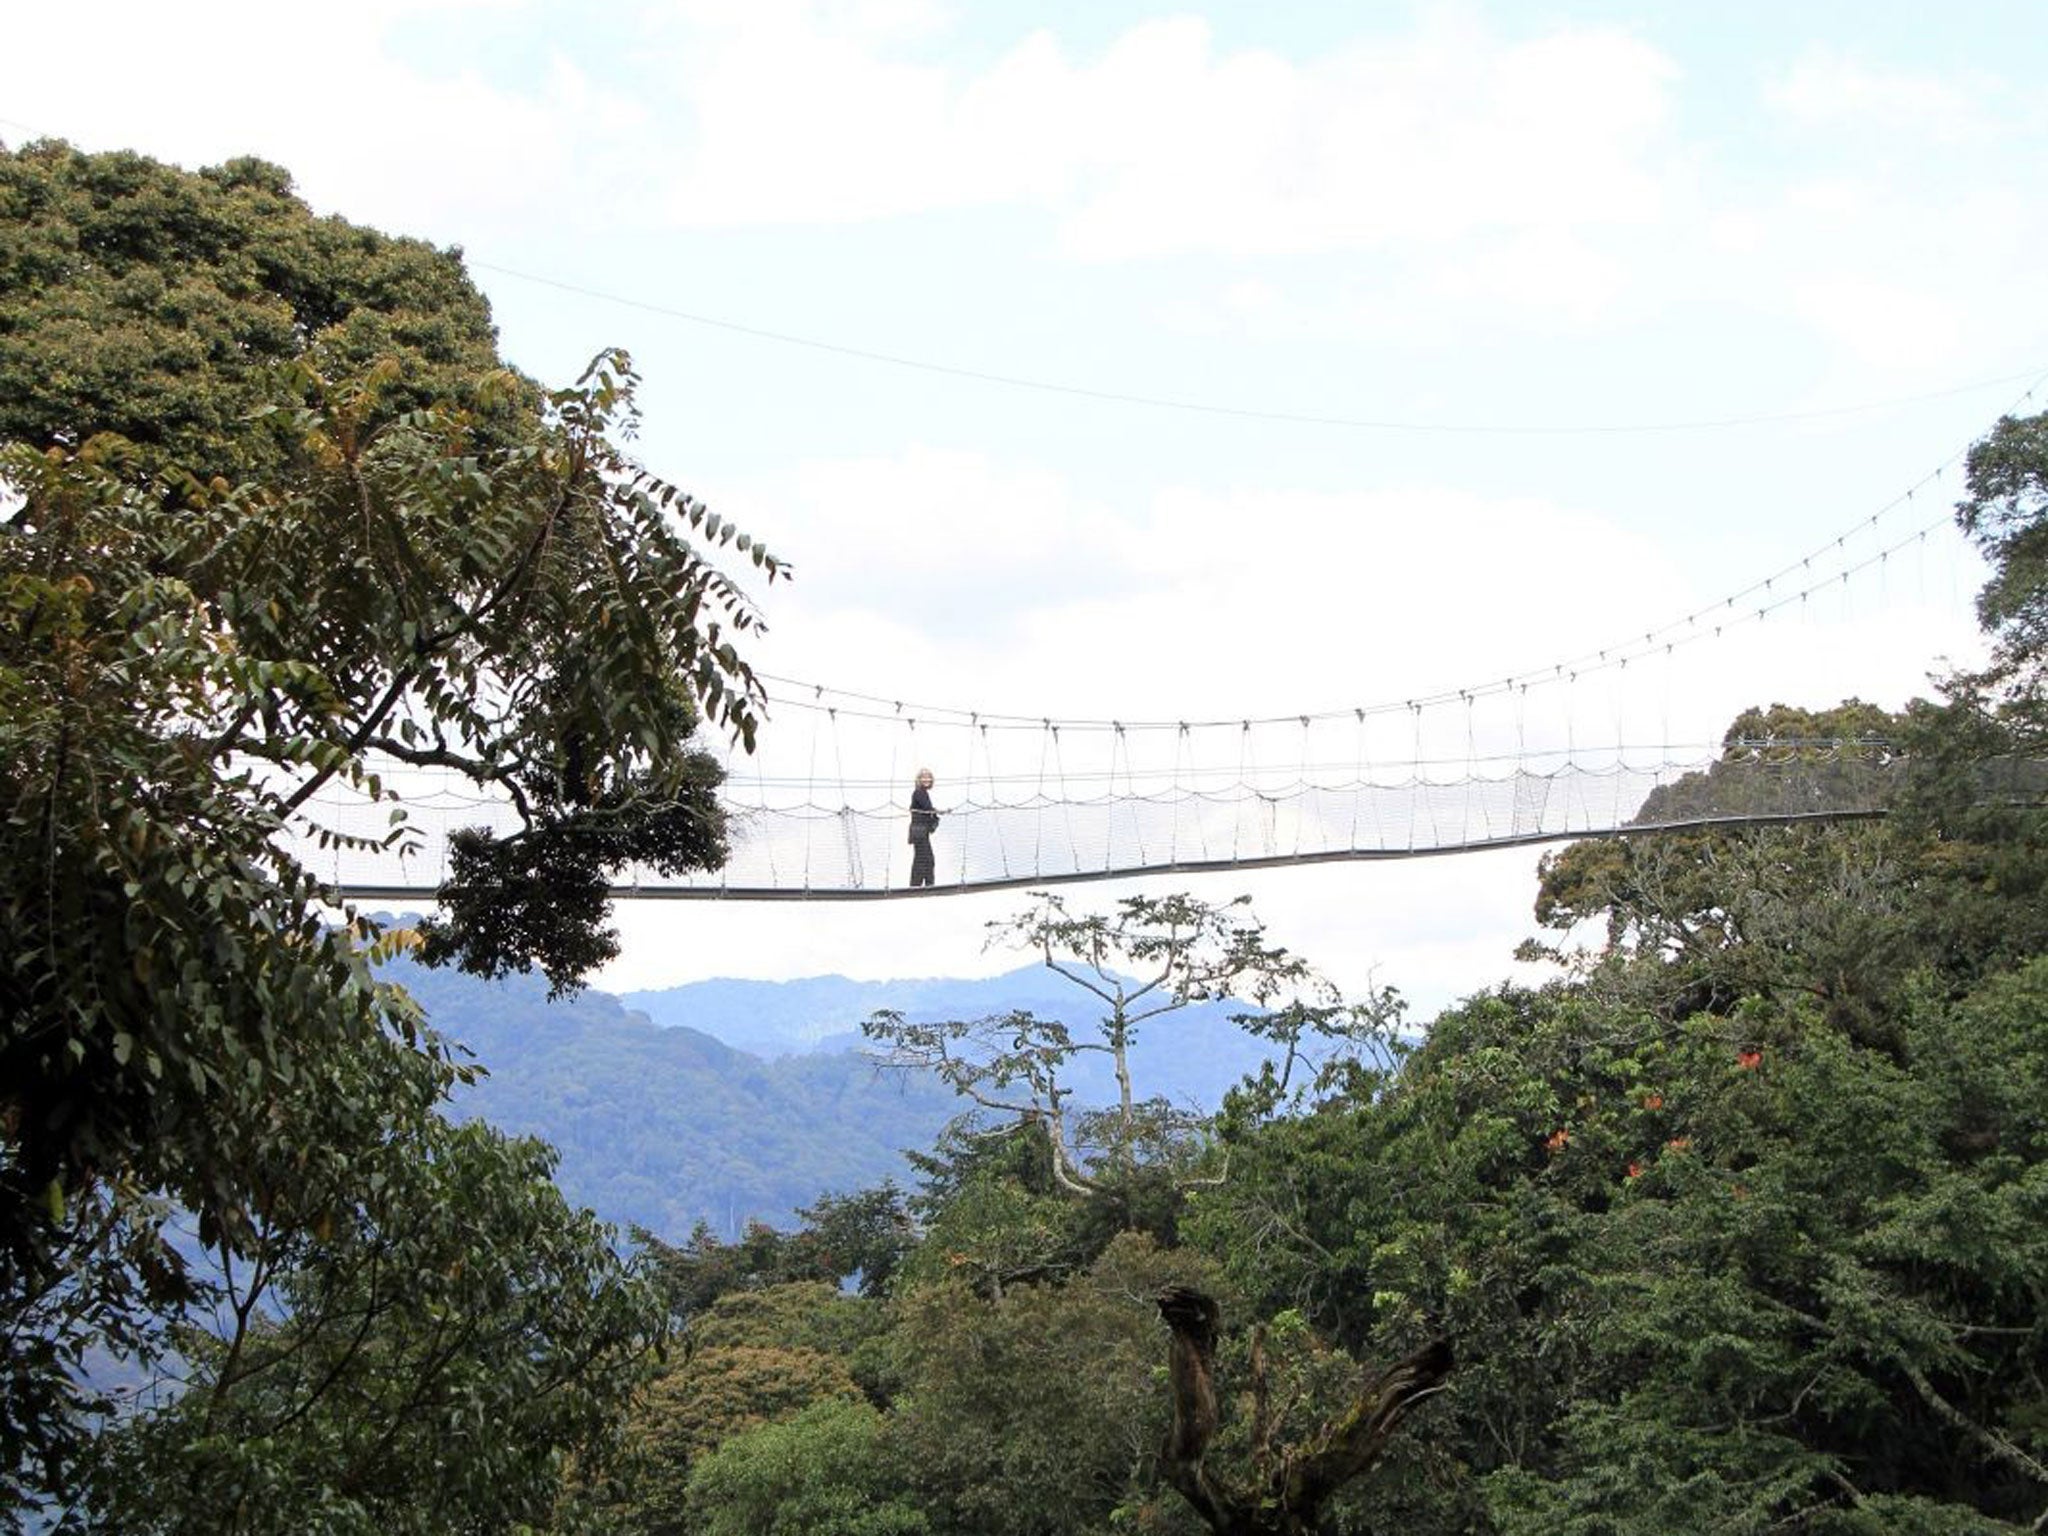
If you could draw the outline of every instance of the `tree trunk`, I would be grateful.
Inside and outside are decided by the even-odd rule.
[[[1378,1375],[1345,1410],[1300,1447],[1258,1447],[1248,1487],[1212,1473],[1204,1458],[1220,1421],[1213,1360],[1221,1313],[1213,1297],[1178,1285],[1161,1293],[1158,1304],[1172,1334],[1169,1368],[1173,1418],[1160,1459],[1163,1478],[1182,1495],[1217,1536],[1313,1536],[1325,1505],[1340,1488],[1372,1467],[1403,1417],[1412,1407],[1440,1389],[1454,1362],[1448,1342],[1437,1340]]]

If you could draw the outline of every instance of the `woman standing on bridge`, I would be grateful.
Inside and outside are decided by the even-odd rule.
[[[930,839],[940,820],[940,814],[934,809],[929,792],[935,781],[930,768],[921,768],[917,773],[910,801],[910,818],[908,840],[913,849],[910,884],[913,888],[933,886],[935,874],[935,859]]]

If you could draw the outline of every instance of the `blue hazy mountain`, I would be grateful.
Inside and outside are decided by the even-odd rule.
[[[695,1029],[660,1028],[601,991],[550,1002],[544,980],[529,975],[493,982],[399,962],[385,973],[411,990],[436,1028],[471,1050],[488,1075],[456,1095],[453,1113],[481,1117],[509,1132],[541,1137],[561,1152],[557,1178],[570,1200],[621,1226],[631,1223],[680,1240],[699,1219],[730,1235],[752,1218],[783,1226],[822,1193],[850,1191],[906,1175],[905,1149],[925,1149],[958,1108],[952,1095],[937,1083],[882,1072],[849,1051],[770,1061],[738,1051]]]
[[[620,1001],[661,1025],[699,1030],[737,1049],[770,1058],[859,1048],[861,1022],[880,1009],[894,1009],[916,1023],[982,1019],[1024,1010],[1085,1033],[1103,1014],[1100,1000],[1041,965],[1029,965],[992,978],[856,981],[837,975],[782,982],[713,980],[667,989],[624,993]],[[1225,1091],[1261,1062],[1265,1048],[1229,1021],[1246,1007],[1235,1001],[1196,1004],[1139,1028],[1131,1057],[1139,1093],[1209,1110],[1217,1108]],[[1116,1087],[1105,1057],[1084,1056],[1073,1081],[1080,1098],[1098,1104],[1112,1101]]]
[[[569,1199],[621,1227],[632,1223],[678,1241],[700,1220],[730,1236],[751,1219],[784,1226],[819,1196],[908,1178],[907,1151],[925,1151],[964,1103],[934,1080],[882,1070],[860,1047],[859,1022],[879,1007],[895,1008],[915,1019],[976,1018],[1023,1009],[1082,1028],[1095,1020],[1089,996],[1038,966],[990,979],[863,983],[832,976],[792,982],[714,981],[620,998],[596,991],[550,1002],[543,979],[529,975],[493,982],[398,961],[385,970],[418,998],[434,1027],[471,1050],[488,1075],[457,1095],[454,1111],[553,1143],[562,1155],[557,1177]],[[1206,1108],[1261,1058],[1256,1045],[1227,1022],[1235,1004],[1192,1007],[1141,1033],[1133,1058],[1139,1091]],[[1106,1063],[1093,1058],[1075,1085],[1084,1102],[1109,1103],[1115,1088]]]

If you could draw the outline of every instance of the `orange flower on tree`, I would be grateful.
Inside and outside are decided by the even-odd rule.
[[[1753,1070],[1759,1067],[1763,1058],[1761,1050],[1745,1049],[1738,1052],[1736,1058],[1738,1067],[1743,1070]]]
[[[1561,1150],[1568,1145],[1571,1139],[1569,1130],[1560,1128],[1546,1139],[1546,1147],[1553,1152]]]
[[[1643,1109],[1655,1111],[1664,1107],[1665,1100],[1661,1093],[1652,1092],[1644,1096],[1642,1103]]]
[[[1666,1149],[1673,1152],[1683,1152],[1689,1149],[1692,1140],[1688,1135],[1671,1138],[1666,1144]]]

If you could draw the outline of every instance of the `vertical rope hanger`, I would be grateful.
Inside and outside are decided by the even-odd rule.
[[[1364,708],[1354,710],[1357,728],[1357,737],[1354,752],[1354,769],[1351,786],[1351,813],[1347,847],[1355,852],[1359,849],[1358,829],[1361,806],[1365,792],[1365,784],[1370,776],[1367,755],[1367,743]]]
[[[1236,804],[1241,806],[1243,794],[1250,788],[1246,775],[1246,755],[1248,750],[1250,729],[1249,722],[1243,722],[1239,736],[1238,788],[1240,798]],[[1242,858],[1242,814],[1234,804],[1231,859],[1234,863]]]
[[[962,781],[963,807],[974,814],[984,809],[982,801],[976,798],[974,787],[974,758],[977,736],[981,736],[985,748],[985,735],[978,712],[970,712],[966,733],[965,756],[965,776]],[[979,825],[979,815],[971,815],[968,823],[962,825],[960,835],[963,884],[967,877],[968,846],[972,826]],[[991,807],[996,799],[993,768],[984,760],[984,769],[988,787],[988,802]]]
[[[1122,723],[1113,719],[1109,787],[1112,802],[1108,819],[1112,849],[1115,841],[1114,810],[1117,797],[1115,788],[1117,759],[1121,748],[1125,783],[1124,801],[1128,808],[1132,839],[1137,851],[1139,865],[1147,864],[1143,828],[1143,820],[1139,810],[1140,799],[1130,756],[1130,744]]]
[[[1186,721],[1178,724],[1174,738],[1170,788],[1171,813],[1169,820],[1169,838],[1168,863],[1179,862],[1179,828],[1183,801],[1182,770],[1187,730]]]
[[[811,716],[810,744],[806,780],[806,802],[815,801],[816,764],[817,760],[819,723],[821,711],[814,711]],[[804,817],[804,854],[802,864],[802,889],[808,892],[812,887],[812,849],[814,817]],[[821,687],[818,692],[821,699],[823,691]]]
[[[1418,829],[1422,814],[1422,748],[1419,706],[1410,700],[1406,706],[1411,724],[1411,740],[1409,773],[1407,783],[1408,834],[1407,849],[1412,853],[1417,847]]]
[[[1585,813],[1585,825],[1590,828],[1592,819],[1581,782],[1581,772],[1577,757],[1576,737],[1578,672],[1575,668],[1567,674],[1565,707],[1566,749],[1565,779],[1567,795],[1566,799],[1565,830],[1573,830],[1572,815],[1574,800]]]
[[[1253,739],[1253,727],[1249,720],[1241,721],[1241,734],[1244,758],[1248,762],[1253,814],[1258,821],[1259,846],[1264,856],[1272,856],[1276,853],[1277,807],[1275,801],[1266,794],[1258,755]]]
[[[1048,720],[1046,724],[1050,733],[1052,754],[1061,792],[1059,802],[1063,810],[1069,853],[1074,872],[1081,871],[1081,852],[1074,826],[1072,796],[1068,791],[1067,778],[1060,738],[1059,727]]]
[[[898,760],[901,732],[892,728],[888,733],[890,748],[890,760],[885,803],[892,818],[897,808],[896,796],[901,792],[900,787],[903,781]],[[895,837],[891,836],[886,843],[891,855],[883,864],[882,887],[885,892],[894,888],[893,876],[896,864]]]
[[[1299,717],[1302,734],[1300,759],[1297,770],[1297,812],[1294,819],[1294,854],[1298,857],[1302,851],[1302,835],[1310,799],[1309,773],[1310,717],[1304,714]]]
[[[980,737],[984,767],[989,785],[989,810],[1002,878],[1008,880],[1012,875],[1005,828],[1008,819],[1003,813],[1004,808],[1000,801],[999,782],[989,744],[987,723],[979,723],[976,727]]]
[[[1616,742],[1613,781],[1613,824],[1619,826],[1622,820],[1621,801],[1627,777],[1627,732],[1625,722],[1625,690],[1623,677],[1630,658],[1623,656],[1615,676],[1615,738]]]
[[[1051,724],[1049,719],[1043,722],[1040,739],[1040,758],[1037,778],[1033,859],[1033,876],[1040,877],[1044,875],[1043,852],[1043,837],[1046,808],[1049,802],[1045,792],[1045,774],[1050,738]]]
[[[972,793],[973,769],[974,725],[979,721],[978,713],[970,713],[968,729],[966,735],[966,758],[959,791],[954,802],[955,831],[953,841],[958,846],[959,864],[958,884],[966,884],[968,880],[969,831],[974,819],[972,814],[975,804]]]
[[[1531,771],[1526,734],[1526,720],[1528,684],[1525,680],[1515,690],[1516,769],[1515,784],[1516,817],[1514,830],[1518,833],[1540,831],[1545,824],[1551,780],[1548,775],[1538,776]],[[1542,798],[1536,802],[1533,825],[1524,829],[1521,814],[1525,790],[1534,799],[1539,792]],[[1542,786],[1540,792],[1535,788],[1539,781]]]
[[[1461,689],[1460,695],[1465,707],[1465,779],[1462,816],[1461,838],[1470,841],[1473,819],[1472,809],[1477,769],[1477,757],[1475,736],[1474,701],[1469,691]],[[1489,837],[1491,830],[1489,820],[1486,824]],[[1485,814],[1482,804],[1482,819]]]
[[[846,851],[848,881],[855,889],[864,886],[859,830],[856,809],[852,805],[845,768],[838,713],[836,708],[827,712],[837,778],[838,802],[838,819]]]
[[[1433,790],[1437,786],[1426,771],[1423,731],[1424,705],[1411,702],[1415,723],[1415,748],[1417,787],[1427,814],[1431,849],[1446,846],[1438,816],[1438,810]]]

